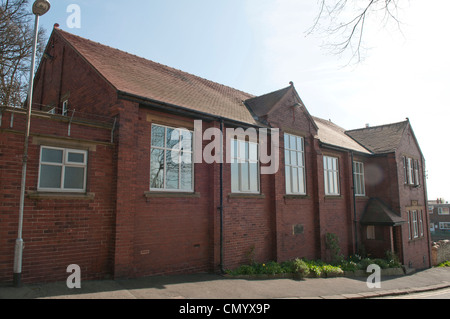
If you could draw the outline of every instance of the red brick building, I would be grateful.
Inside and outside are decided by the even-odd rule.
[[[436,235],[431,237],[436,240],[440,238],[445,239],[450,236],[450,204],[446,201],[441,198],[434,200],[428,200],[428,210],[430,222],[430,227],[431,235]]]
[[[330,122],[310,115],[293,85],[262,96],[255,96],[79,37],[55,28],[48,43],[45,56],[36,74],[24,216],[23,281],[28,282],[66,280],[68,264],[79,264],[83,279],[116,278],[192,272],[217,271],[248,263],[250,254],[257,261],[282,261],[297,257],[328,259],[329,255],[325,242],[326,234],[331,233],[338,235],[342,253],[347,256],[362,251],[382,258],[388,249],[397,253],[403,263],[416,268],[430,267],[430,246],[424,175],[424,159],[409,122],[347,131]],[[3,107],[0,113],[0,281],[12,281],[14,245],[17,234],[21,165],[25,119],[25,111]],[[261,136],[256,141],[244,135],[228,136],[227,129],[279,129],[279,139],[269,138],[269,146],[274,146],[279,159],[279,169],[273,174],[262,174],[270,165],[259,160],[258,151],[262,146]],[[223,132],[223,156],[232,160],[224,163],[205,161],[180,161],[199,157],[184,143],[200,145],[209,152],[215,139],[209,135],[210,127]],[[198,120],[202,120],[199,135],[195,128]],[[220,155],[220,149],[213,149],[212,155]]]

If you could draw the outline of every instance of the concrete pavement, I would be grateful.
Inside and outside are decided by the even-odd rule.
[[[357,299],[391,295],[396,295],[427,291],[450,287],[450,268],[433,268],[408,275],[387,277],[381,277],[381,289],[369,288],[366,283],[367,278],[363,277],[348,278],[344,277],[328,278],[308,278],[303,280],[283,279],[253,279],[233,279],[213,274],[202,274],[171,276],[163,276],[124,280],[85,281],[81,282],[81,289],[68,289],[65,282],[31,285],[25,285],[19,289],[8,285],[0,285],[0,299],[37,299],[41,298],[50,299],[217,299],[341,299]]]

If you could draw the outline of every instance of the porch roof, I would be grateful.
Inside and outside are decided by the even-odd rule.
[[[368,203],[366,207],[365,211],[360,221],[361,224],[366,225],[394,226],[397,226],[406,223],[399,215],[391,209],[383,202],[379,199],[375,198],[371,198]]]

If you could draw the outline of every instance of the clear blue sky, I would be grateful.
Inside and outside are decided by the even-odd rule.
[[[447,40],[450,23],[447,15],[450,10],[449,0],[403,1],[399,14],[402,23],[400,32],[396,26],[376,27],[367,30],[366,45],[370,47],[365,60],[357,66],[344,67],[348,59],[340,59],[321,48],[322,39],[314,35],[306,36],[306,32],[311,26],[318,11],[317,1],[305,0],[126,0],[122,6],[118,0],[50,0],[52,7],[50,12],[41,18],[41,24],[50,36],[54,23],[59,23],[62,29],[81,36],[256,95],[264,94],[288,86],[292,80],[311,114],[327,119],[347,129],[361,128],[368,122],[372,126],[402,121],[409,117],[427,162],[429,198],[443,197],[450,202],[449,137],[448,129],[450,92],[450,45]],[[70,28],[66,21],[72,13],[66,10],[71,3],[80,6],[81,28]]]

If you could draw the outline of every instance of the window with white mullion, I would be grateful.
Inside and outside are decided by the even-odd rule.
[[[87,151],[53,147],[41,146],[40,161],[38,184],[38,190],[41,191],[64,192],[84,192],[86,188],[87,160]]]
[[[234,138],[231,142],[231,157],[232,161],[231,166],[231,187],[233,193],[259,193],[259,172],[258,149],[258,145],[257,143],[241,140],[235,140]]]
[[[355,195],[358,196],[365,196],[365,189],[364,168],[364,164],[360,162],[355,162],[353,163],[354,169],[354,185]]]
[[[323,156],[324,175],[325,195],[340,195],[339,182],[339,173],[338,158],[327,156]]]
[[[285,134],[285,139],[284,143],[285,151],[285,167],[286,189],[286,194],[299,194],[303,195],[306,194],[305,168],[304,147],[304,140],[302,137],[296,136],[289,134]]]

